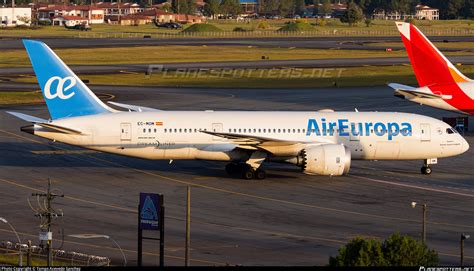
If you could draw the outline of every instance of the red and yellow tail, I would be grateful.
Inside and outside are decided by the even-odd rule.
[[[417,27],[409,23],[399,22],[395,22],[400,33],[408,54],[415,74],[420,87],[428,86],[454,84],[459,83],[470,82],[471,80],[465,76],[435,47]]]

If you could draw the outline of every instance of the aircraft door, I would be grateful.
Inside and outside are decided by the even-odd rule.
[[[220,133],[223,132],[223,124],[221,123],[213,123],[212,126],[212,132]],[[213,136],[213,140],[218,141],[218,140],[222,140],[222,138],[217,136]]]
[[[431,139],[431,137],[430,124],[421,124],[420,127],[420,140],[423,141],[430,141]]]
[[[131,141],[132,138],[131,133],[131,124],[129,123],[122,123],[120,124],[121,132],[121,141]]]

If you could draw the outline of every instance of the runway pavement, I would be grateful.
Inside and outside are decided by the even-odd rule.
[[[412,201],[428,204],[427,244],[439,252],[442,265],[458,265],[459,239],[461,233],[472,233],[474,229],[474,147],[474,135],[466,136],[472,148],[461,156],[439,160],[431,177],[419,174],[421,161],[375,162],[354,161],[350,176],[334,178],[302,175],[296,167],[274,164],[265,165],[269,177],[262,181],[245,181],[227,176],[224,171],[224,163],[200,161],[149,161],[99,153],[77,152],[78,148],[43,140],[18,131],[25,123],[4,113],[8,110],[48,118],[45,105],[0,107],[0,216],[7,218],[19,232],[23,239],[37,240],[39,222],[25,200],[30,193],[45,189],[47,178],[52,178],[55,188],[65,192],[66,198],[55,200],[54,206],[63,210],[66,216],[54,226],[55,245],[66,249],[112,257],[114,264],[122,264],[119,251],[107,240],[76,240],[66,236],[63,243],[58,229],[63,228],[66,235],[77,233],[97,233],[112,235],[125,250],[130,264],[136,264],[136,212],[139,192],[156,192],[165,194],[166,216],[166,265],[183,265],[185,225],[185,192],[188,185],[192,187],[191,265],[326,265],[330,255],[334,255],[339,247],[355,236],[384,238],[396,231],[420,238],[422,209],[409,207]],[[367,110],[413,112],[438,117],[452,114],[407,102],[394,97],[391,90],[383,87],[373,88],[268,90],[264,89],[210,89],[136,88],[103,86],[94,88],[95,91],[113,94],[116,101],[170,110],[315,110],[330,108],[340,111]],[[158,243],[146,242],[145,264],[157,264]],[[468,239],[465,247],[466,265],[474,265],[474,246]],[[0,225],[0,240],[15,240],[14,235],[9,229]]]

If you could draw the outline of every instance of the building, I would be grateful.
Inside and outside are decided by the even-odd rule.
[[[344,14],[347,9],[348,5],[345,3],[340,3],[330,4],[330,13],[326,13],[324,14],[321,12],[323,7],[323,4],[318,4],[318,6],[313,5],[309,5],[305,7],[304,17],[305,16],[307,17],[316,14],[320,15],[318,16],[329,17],[338,18]]]
[[[98,7],[87,5],[71,5],[67,6],[52,6],[42,7],[38,8],[37,12],[38,20],[41,21],[48,21],[52,22],[54,18],[62,16],[73,16],[80,17],[87,20],[87,24],[95,24],[104,23],[104,10]]]
[[[177,14],[169,12],[166,12],[162,10],[158,9],[149,9],[137,14],[138,15],[140,15],[148,17],[151,21],[155,20],[159,23],[175,22],[184,23],[201,23],[205,21],[205,17],[203,16],[192,15],[182,14]]]
[[[416,13],[415,18],[418,20],[439,20],[439,9],[429,7],[429,6],[419,4],[419,5],[416,6]]]
[[[104,16],[127,15],[136,14],[144,11],[144,9],[140,7],[140,5],[136,3],[120,3],[120,4],[116,2],[98,2],[95,6],[95,7],[100,8],[104,10]]]
[[[439,9],[431,8],[431,7],[420,4],[416,6],[416,14],[406,14],[396,11],[386,11],[383,9],[378,9],[374,10],[373,15],[372,14],[373,19],[392,20],[405,20],[409,18],[414,18],[418,20],[439,20]]]
[[[115,23],[122,25],[136,26],[151,23],[152,21],[153,20],[146,16],[137,14],[130,14],[132,15],[128,15],[120,16],[120,20],[119,20]]]
[[[63,26],[73,26],[83,24],[88,24],[88,20],[84,18],[79,16],[61,15],[62,16],[57,16],[53,17],[52,21],[52,25]]]
[[[24,25],[28,25],[31,23],[32,13],[32,9],[29,7],[18,7],[13,8],[0,8],[0,26],[11,26]]]
[[[240,0],[240,4],[242,7],[243,13],[246,14],[253,14],[258,13],[259,9],[259,5],[258,0]]]

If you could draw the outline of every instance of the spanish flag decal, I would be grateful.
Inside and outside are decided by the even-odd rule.
[[[163,122],[155,122],[155,125],[158,126],[163,126]]]

